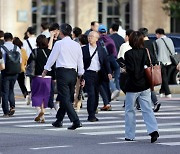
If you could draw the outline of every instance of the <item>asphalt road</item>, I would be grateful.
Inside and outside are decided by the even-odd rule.
[[[122,108],[124,98],[122,95],[118,101],[112,101],[112,111],[100,111],[97,115],[100,121],[92,123],[87,121],[86,101],[83,101],[83,107],[78,114],[82,122],[83,127],[73,131],[66,128],[71,125],[71,123],[66,115],[63,128],[54,128],[51,124],[55,119],[55,117],[49,114],[50,109],[47,109],[45,114],[46,122],[44,123],[37,123],[33,121],[36,110],[30,106],[27,106],[24,99],[17,97],[16,106],[16,111],[14,116],[9,118],[3,118],[2,108],[0,111],[0,154],[41,154],[39,153],[48,154],[52,154],[56,153],[65,154],[111,154],[109,153],[118,154],[151,154],[155,153],[160,154],[179,154],[180,148],[180,94],[174,94],[172,99],[159,99],[162,105],[160,111],[155,114],[158,122],[160,137],[156,143],[150,143],[150,138],[147,134],[146,128],[141,115],[141,111],[136,111],[137,120],[136,121],[137,125],[136,130],[136,140],[133,142],[124,141],[124,108]],[[102,102],[100,100],[100,107],[102,106]]]

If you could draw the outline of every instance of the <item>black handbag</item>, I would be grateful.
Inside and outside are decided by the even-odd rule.
[[[166,46],[170,54],[170,58],[173,65],[177,66],[180,61],[180,54],[176,53],[173,55],[168,46],[164,39],[162,37],[162,39]]]
[[[34,52],[31,53],[33,58],[31,62],[31,63],[26,66],[26,70],[25,75],[30,77],[34,77],[35,75],[35,63],[37,55],[37,49],[35,49]]]

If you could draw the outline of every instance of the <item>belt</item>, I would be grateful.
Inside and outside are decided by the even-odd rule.
[[[97,73],[99,73],[99,71],[90,70],[86,70],[86,72]]]
[[[62,69],[61,70],[63,69],[66,70],[72,70],[76,71],[76,69],[72,68],[59,67],[55,68],[58,70]]]

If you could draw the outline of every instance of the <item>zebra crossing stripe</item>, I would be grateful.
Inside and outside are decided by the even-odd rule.
[[[180,142],[166,142],[164,143],[158,143],[156,144],[164,145],[175,146],[180,145]]]
[[[158,140],[163,139],[177,138],[180,138],[180,134],[164,135],[161,135],[160,133],[160,138],[159,136]],[[135,136],[135,141],[142,140],[150,139],[150,136],[137,136],[136,138]],[[120,137],[116,138],[119,139],[124,140],[124,138],[118,138]]]
[[[0,121],[0,124],[11,124],[26,123],[30,123],[34,122],[33,119],[33,117],[29,117],[30,120],[23,120],[15,121],[13,119],[13,117],[9,117],[11,118],[5,118],[8,119],[13,120],[13,121],[6,121],[8,120],[4,121]],[[118,119],[118,117],[103,117],[102,116],[103,120],[107,120]],[[48,119],[44,120],[47,122],[51,122],[54,121],[54,117],[53,119]],[[87,120],[87,118],[86,117],[82,117],[79,119],[83,120]],[[70,120],[66,118],[62,121],[68,121]]]
[[[120,130],[116,131],[107,131],[95,132],[91,132],[79,133],[85,135],[91,135],[92,136],[97,135],[113,135],[118,134],[116,135],[120,134],[124,134],[125,131],[124,130],[122,131],[123,130]],[[167,128],[165,129],[159,129],[159,132],[169,132],[176,131],[180,132],[180,128]],[[136,133],[144,133],[148,131],[144,129],[143,129],[141,130],[136,130]]]

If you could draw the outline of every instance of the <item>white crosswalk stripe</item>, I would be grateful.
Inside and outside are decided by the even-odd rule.
[[[113,111],[99,111],[97,116],[99,120],[98,122],[87,122],[87,115],[86,106],[85,104],[78,114],[83,125],[83,127],[76,130],[77,134],[92,136],[99,136],[104,135],[102,136],[115,135],[115,139],[118,141],[106,142],[98,144],[115,144],[128,143],[124,139],[124,110],[122,107],[122,102],[116,101],[112,102]],[[58,132],[66,131],[67,127],[72,124],[66,115],[63,122],[63,128],[58,128],[52,127],[52,122],[55,121],[55,117],[49,115],[49,109],[46,110],[45,118],[46,123],[38,123],[34,122],[34,119],[36,110],[22,102],[16,102],[16,111],[14,116],[9,118],[2,117],[3,113],[1,108],[0,111],[0,125],[10,125],[17,128],[38,129],[49,131]],[[154,113],[158,121],[158,125],[160,134],[160,138],[158,140],[157,145],[180,146],[180,142],[176,141],[180,139],[180,123],[178,122],[180,118],[180,107],[176,105],[173,106],[169,104],[164,106],[162,104],[160,112]],[[149,143],[150,137],[147,133],[146,127],[142,118],[142,114],[139,110],[136,113],[137,118],[136,123],[136,137],[134,142],[143,141],[147,142],[147,139]],[[172,122],[166,122],[165,118],[166,119],[172,119]],[[171,142],[168,141],[164,139],[175,139]]]

